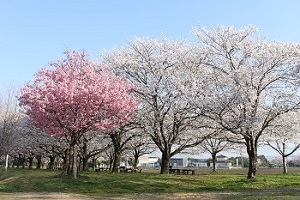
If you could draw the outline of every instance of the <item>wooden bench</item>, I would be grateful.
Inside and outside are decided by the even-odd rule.
[[[195,175],[195,170],[189,169],[182,169],[182,174],[186,174],[187,175],[191,172],[192,175]]]

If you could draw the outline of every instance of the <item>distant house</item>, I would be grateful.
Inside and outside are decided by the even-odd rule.
[[[188,164],[187,159],[188,158],[173,157],[175,158],[171,158],[170,161],[170,165],[175,168],[176,167],[187,167]]]
[[[220,156],[216,156],[216,168],[231,168],[232,166],[232,164],[230,160],[228,160],[228,157],[223,155],[218,155]],[[210,166],[213,166],[213,164],[214,163],[210,162]]]
[[[145,156],[141,156],[139,159],[139,162],[138,167],[148,168],[159,167],[160,167],[160,158],[155,156],[143,155]]]
[[[202,159],[186,157],[172,157],[170,160],[170,165],[173,167],[201,167],[206,168],[208,167],[206,159]]]
[[[188,167],[194,167],[207,168],[208,166],[207,159],[200,159],[192,158],[188,158]]]
[[[207,159],[202,159],[191,157],[187,157],[187,155],[185,154],[178,154],[170,159],[170,166],[172,166],[174,168],[194,167],[197,168],[206,168],[208,167],[208,163]],[[144,155],[139,158],[139,162],[138,167],[147,168],[160,167],[161,161],[160,157],[148,155]]]

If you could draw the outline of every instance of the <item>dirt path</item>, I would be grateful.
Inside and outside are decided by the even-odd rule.
[[[137,194],[118,196],[113,197],[109,196],[93,197],[86,195],[73,194],[63,193],[0,193],[0,200],[141,200],[139,199],[146,200],[187,200],[191,199],[212,200],[226,200],[231,198],[229,197],[239,196],[252,197],[250,196],[262,197],[283,196],[285,194],[294,194],[293,197],[300,197],[300,189],[296,188],[294,189],[268,189],[260,190],[244,191],[224,192],[220,192],[216,193],[216,192],[207,193],[169,194]]]
[[[177,200],[198,199],[205,200],[222,199],[223,194],[215,194],[211,193],[205,194],[144,194],[140,195],[140,194],[127,195],[115,197],[93,197],[82,195],[73,194],[59,193],[15,193],[11,194],[5,193],[7,194],[0,194],[0,200],[141,200],[139,199],[148,200],[154,200],[152,199],[159,200]]]

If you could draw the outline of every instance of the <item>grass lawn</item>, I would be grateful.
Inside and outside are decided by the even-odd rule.
[[[260,175],[254,180],[246,180],[246,174],[230,174],[225,172],[189,175],[163,175],[156,173],[120,173],[114,174],[103,172],[80,172],[79,178],[75,180],[67,177],[61,178],[60,171],[52,170],[9,169],[7,172],[0,170],[0,195],[6,193],[35,193],[39,192],[48,193],[71,193],[87,195],[91,197],[113,197],[125,195],[144,194],[156,195],[165,194],[202,194],[206,193],[219,194],[223,194],[224,199],[283,199],[299,199],[300,195],[300,174],[272,174]]]

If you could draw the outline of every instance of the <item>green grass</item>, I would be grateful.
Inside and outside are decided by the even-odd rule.
[[[176,193],[225,193],[227,192],[236,194],[230,196],[231,199],[271,199],[275,200],[277,197],[293,199],[299,195],[300,181],[300,174],[295,174],[259,175],[255,180],[247,180],[245,174],[234,174],[218,173],[187,175],[161,175],[157,173],[119,173],[115,174],[98,172],[81,172],[79,178],[75,180],[67,177],[61,178],[60,171],[49,170],[10,169],[6,172],[0,170],[0,193],[33,192],[57,192],[83,194],[91,196],[112,196],[136,194],[140,194],[144,193],[151,194]],[[255,194],[255,198],[252,195]]]

